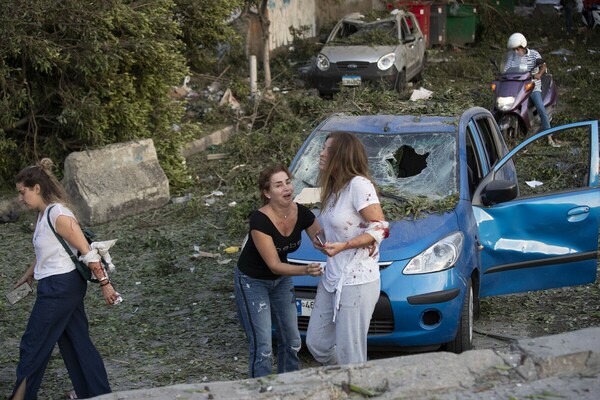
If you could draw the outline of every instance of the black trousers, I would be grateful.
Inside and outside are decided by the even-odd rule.
[[[100,355],[90,338],[88,322],[84,307],[84,299],[87,288],[87,283],[76,269],[68,273],[50,276],[39,281],[37,287],[37,297],[24,334],[20,344],[20,358],[17,368],[17,378],[14,391],[26,380],[25,399],[36,399],[48,362],[57,343],[75,390],[79,398],[93,397],[111,392],[106,371]]]

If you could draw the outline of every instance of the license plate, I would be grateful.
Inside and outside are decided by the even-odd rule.
[[[296,299],[297,312],[298,316],[306,316],[310,317],[311,314],[314,307],[314,304],[315,300],[313,299]]]
[[[351,76],[343,76],[342,79],[342,85],[345,86],[360,86],[361,84],[361,78],[362,77],[353,75]]]

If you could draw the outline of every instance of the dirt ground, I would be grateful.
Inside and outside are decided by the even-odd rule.
[[[240,245],[243,235],[228,235],[226,216],[232,211],[230,201],[241,201],[224,177],[207,168],[205,157],[200,154],[187,161],[199,177],[189,202],[168,205],[160,209],[92,228],[101,239],[119,239],[111,254],[118,270],[111,278],[124,299],[122,304],[111,307],[104,305],[98,286],[90,286],[86,300],[91,335],[104,359],[113,391],[120,391],[185,383],[235,380],[247,377],[247,345],[235,311],[233,296],[232,272],[238,255],[223,252],[226,247]],[[476,321],[475,349],[508,347],[513,339],[553,334],[600,325],[600,285],[598,280],[592,284],[568,288],[483,299],[480,319]],[[473,72],[470,65],[439,60],[476,57],[480,50],[457,49],[449,52],[434,52],[425,83],[439,93],[443,84],[444,95],[451,99],[456,90],[448,87],[463,84],[479,85],[477,89],[466,89],[486,107],[489,97],[482,94],[481,84],[492,77],[487,63],[483,67],[484,72]],[[0,293],[8,292],[33,258],[31,245],[33,214],[23,214],[17,222],[0,225]],[[13,385],[19,353],[18,345],[35,297],[31,296],[14,306],[0,300],[0,396],[7,397]],[[56,350],[47,368],[39,399],[63,399],[71,387],[61,356]],[[566,91],[560,91],[566,105],[570,100],[583,114],[587,109],[581,103],[592,95],[587,83],[590,73],[583,64],[586,74],[556,74],[566,82],[581,85],[584,91],[570,99]],[[316,364],[304,349],[301,353],[302,369]],[[553,42],[545,48],[548,52],[571,44]],[[402,354],[376,352],[369,355],[374,358]],[[553,62],[557,65],[561,58],[555,55]],[[221,189],[223,196],[210,194]],[[586,62],[584,55],[574,62]]]
[[[240,244],[241,238],[227,238],[219,216],[227,206],[227,195],[210,206],[205,206],[205,198],[196,198],[185,204],[171,204],[161,209],[93,228],[99,237],[119,239],[111,254],[118,268],[112,279],[125,300],[121,305],[109,307],[103,304],[98,286],[90,286],[86,302],[92,336],[105,361],[113,390],[119,391],[186,383],[243,379],[247,377],[246,342],[238,322],[233,299],[232,272],[236,257],[223,252],[224,248]],[[476,322],[475,349],[508,347],[512,339],[558,333],[593,326],[600,326],[600,286],[595,283],[576,287],[487,299],[482,300],[481,318]],[[11,307],[4,301],[0,302],[0,396],[7,396],[13,383],[18,355],[18,346],[34,297],[30,297]],[[31,226],[33,214],[23,214],[19,222],[0,225],[0,292],[7,292],[31,259]],[[71,386],[60,355],[55,351],[47,370],[40,393],[40,399],[61,399]],[[303,368],[317,365],[304,349],[301,354]],[[376,358],[402,354],[377,352],[369,356]],[[214,258],[197,256],[200,251],[219,255]]]

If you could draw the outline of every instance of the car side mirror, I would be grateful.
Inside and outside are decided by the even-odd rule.
[[[406,34],[404,37],[404,41],[405,43],[414,42],[416,39],[414,35],[410,34]]]
[[[518,187],[516,183],[511,181],[505,180],[496,180],[489,183],[483,190],[481,194],[481,199],[482,203],[486,206],[490,206],[496,204],[506,202],[515,199],[518,195]]]
[[[327,34],[323,34],[319,35],[319,42],[325,44],[329,35]]]

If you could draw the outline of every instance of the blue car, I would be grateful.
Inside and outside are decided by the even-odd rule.
[[[357,135],[367,148],[371,175],[377,184],[386,218],[391,224],[389,238],[383,241],[380,250],[381,293],[369,327],[368,343],[370,348],[400,349],[405,348],[434,349],[439,347],[458,353],[472,348],[473,321],[479,314],[479,299],[483,297],[590,283],[596,280],[600,210],[598,121],[572,123],[535,134],[509,152],[492,114],[486,109],[474,107],[455,117],[374,115],[366,116],[334,115],[322,122],[308,137],[291,163],[297,201],[310,205],[318,216],[318,158],[328,132],[347,131]],[[318,278],[302,276],[294,278],[300,330],[305,333],[315,297]],[[326,262],[325,256],[314,249],[310,240],[305,235],[301,247],[289,256],[290,263]],[[561,149],[546,145],[549,133],[563,142]]]

